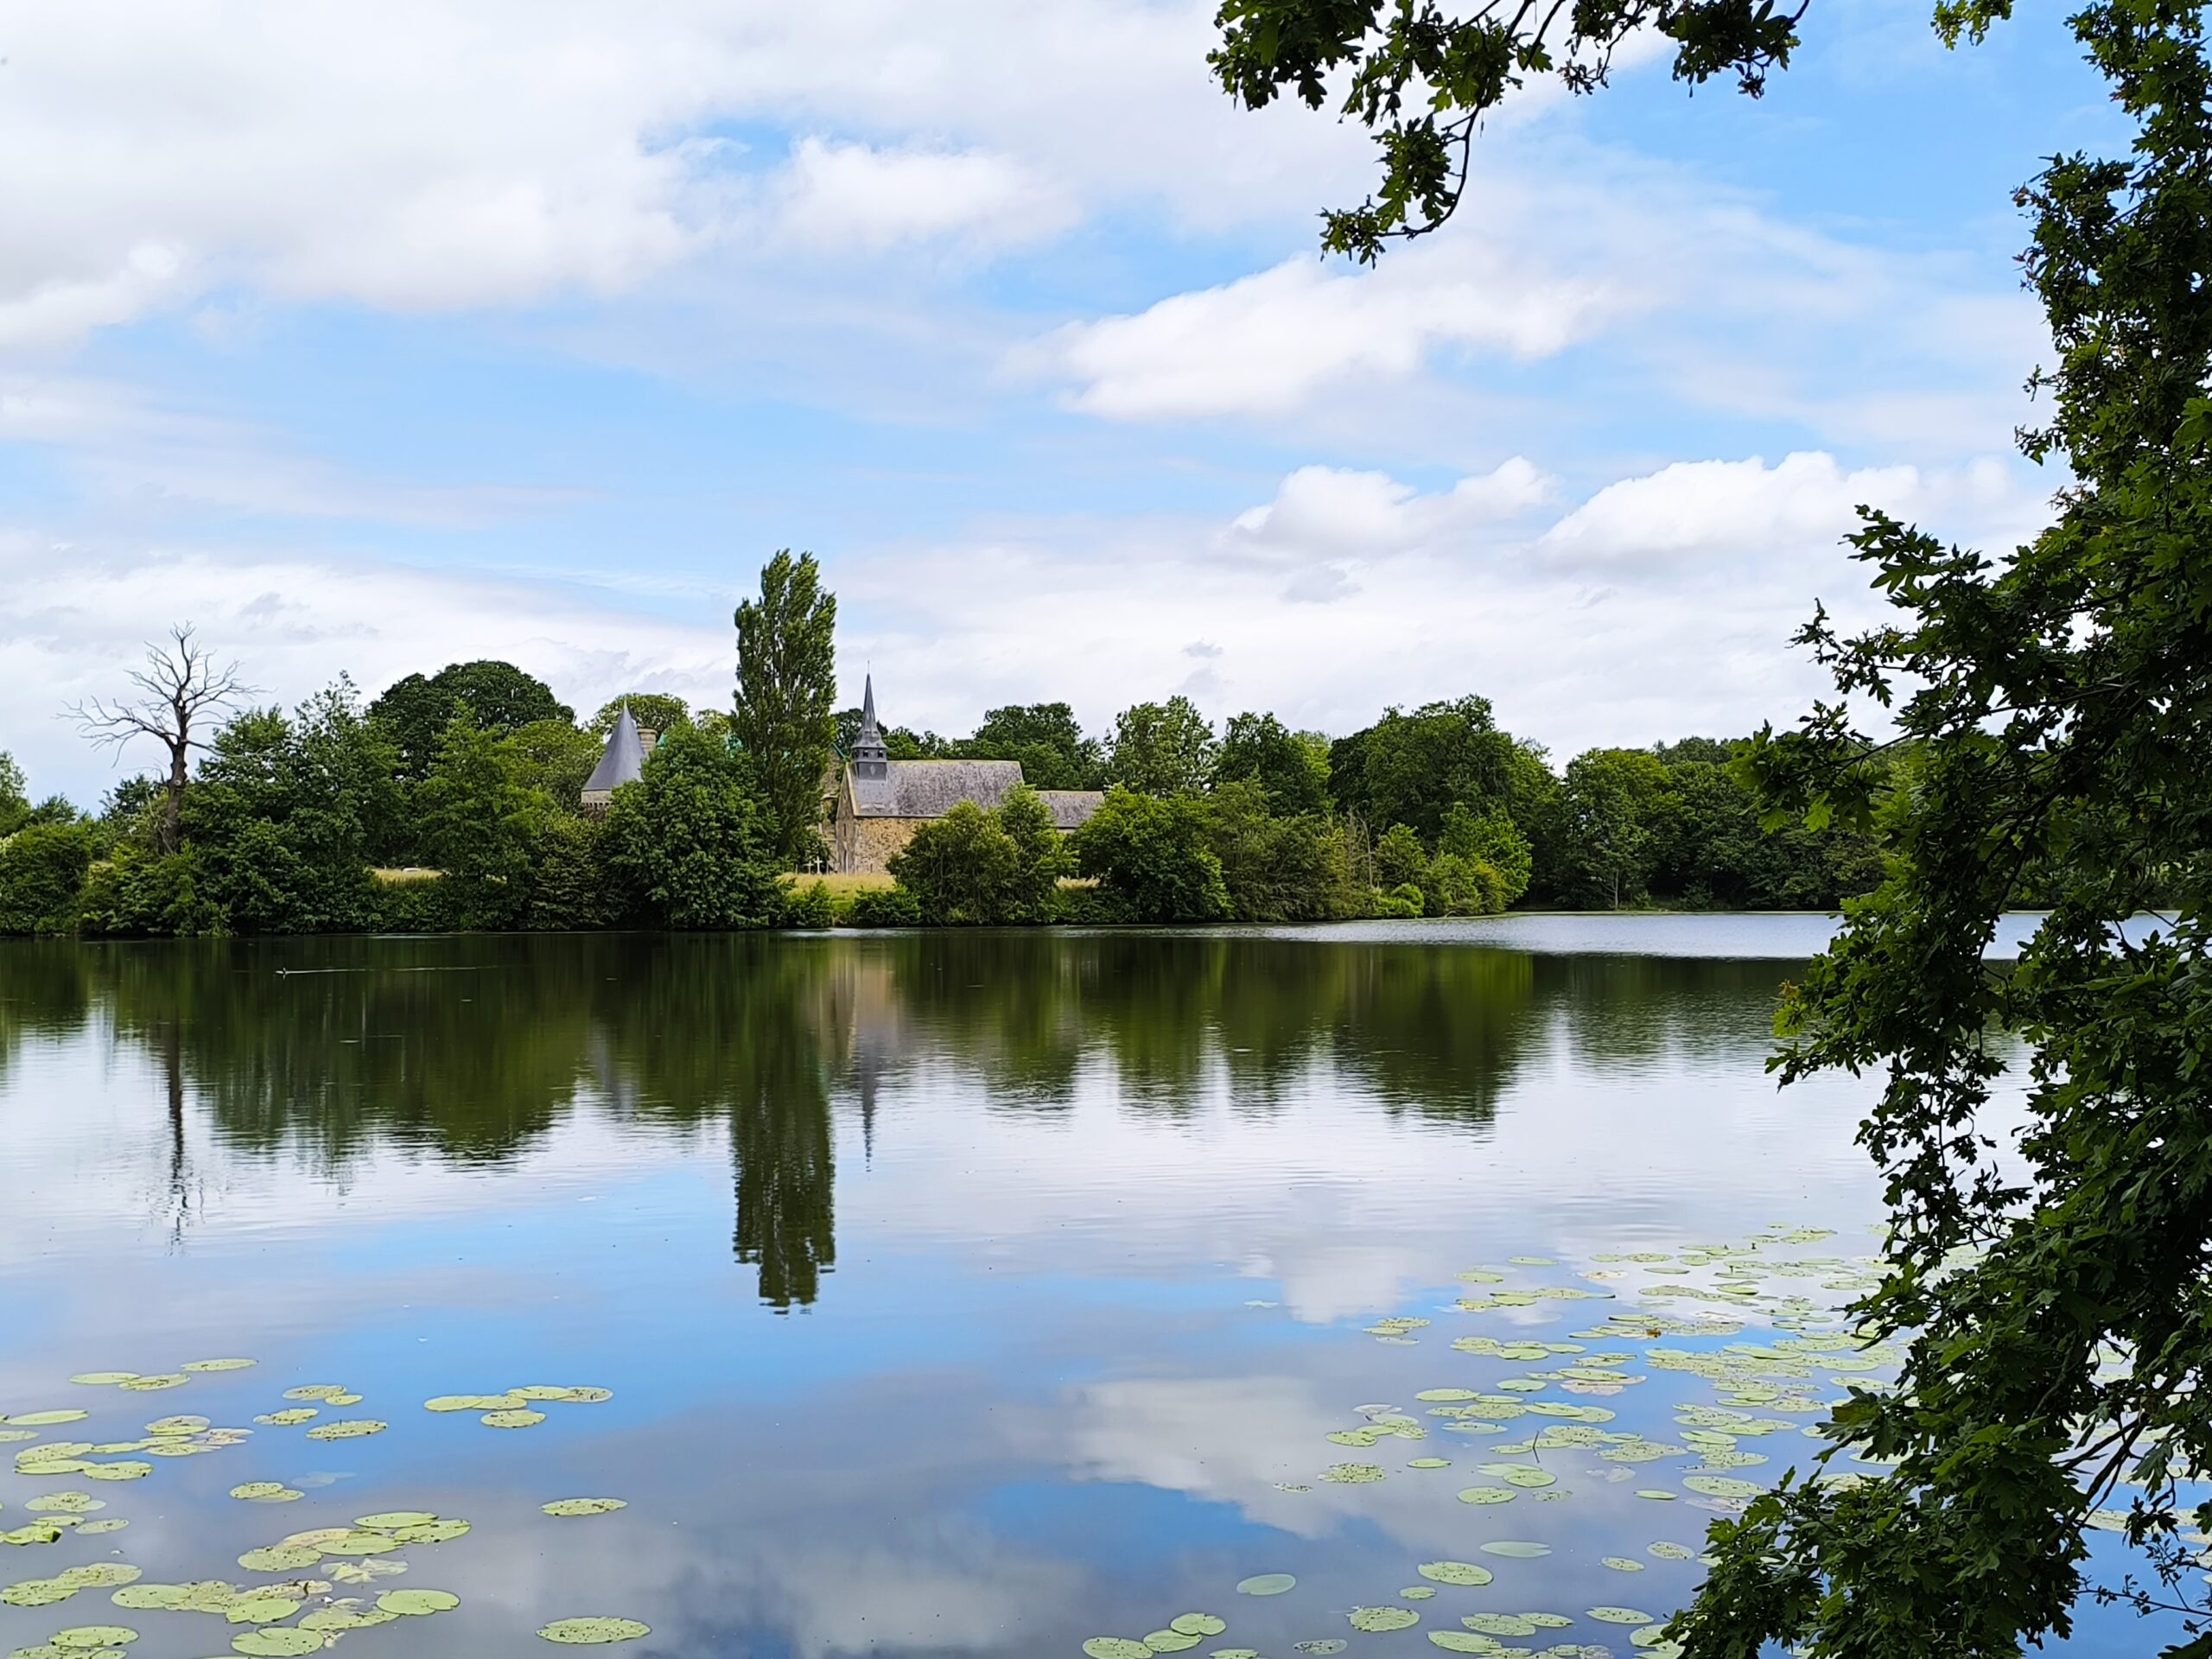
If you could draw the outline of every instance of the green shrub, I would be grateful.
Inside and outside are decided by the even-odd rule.
[[[1426,913],[1425,899],[1421,888],[1408,881],[1389,893],[1377,893],[1375,896],[1376,913],[1379,916],[1395,918],[1420,918]]]
[[[908,889],[895,887],[888,889],[864,889],[853,896],[849,914],[850,925],[858,928],[918,926],[922,918],[917,895]]]
[[[1232,907],[1219,859],[1209,845],[1209,811],[1205,802],[1191,795],[1164,798],[1139,795],[1117,785],[1074,839],[1077,859],[1084,874],[1098,878],[1101,887],[1136,921],[1151,923],[1214,921],[1229,918]]]
[[[221,912],[208,900],[201,887],[198,855],[191,847],[173,855],[159,855],[140,847],[125,845],[91,868],[75,907],[79,931],[92,936],[136,938],[219,934],[226,931]]]
[[[836,908],[827,884],[820,880],[803,887],[794,884],[785,889],[786,895],[781,925],[792,929],[823,930],[831,927],[836,920]]]
[[[94,843],[92,830],[79,823],[34,823],[0,842],[0,934],[64,931],[73,924],[75,902],[92,863]]]
[[[604,825],[607,861],[639,918],[653,925],[685,929],[749,928],[769,925],[782,915],[784,899],[774,853],[774,827],[757,794],[750,768],[742,755],[687,727],[670,731],[646,760],[641,779],[616,790]]]

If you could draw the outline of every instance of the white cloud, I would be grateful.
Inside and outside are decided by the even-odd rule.
[[[1500,257],[1471,238],[1445,245],[1427,244],[1401,252],[1370,271],[1341,271],[1306,255],[1220,286],[1172,296],[1140,313],[1065,326],[1022,354],[1017,361],[1073,383],[1067,401],[1075,409],[1113,419],[1135,420],[1288,413],[1345,383],[1409,379],[1439,351],[1457,346],[1527,359],[1549,355],[1588,335],[1633,303],[1627,283],[1567,276]]]
[[[953,236],[983,245],[1031,240],[1062,227],[1071,216],[1067,207],[1037,175],[1003,156],[982,152],[880,149],[808,137],[795,146],[785,188],[784,226],[798,239],[817,247],[876,251],[898,245]]]
[[[1287,476],[1273,501],[1238,515],[1229,531],[1234,544],[1257,550],[1357,556],[1395,551],[1478,525],[1517,516],[1547,501],[1557,485],[1524,458],[1516,455],[1487,474],[1462,479],[1450,491],[1425,495],[1383,473],[1308,466]]]

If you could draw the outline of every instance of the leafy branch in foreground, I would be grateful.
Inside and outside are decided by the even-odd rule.
[[[1802,633],[1840,693],[1789,734],[1762,734],[1743,762],[1777,817],[1885,821],[1898,858],[1783,1006],[1784,1080],[1834,1069],[1885,1079],[1859,1138],[1885,1170],[1892,1217],[1887,1281],[1859,1310],[1872,1332],[1911,1336],[1897,1391],[1854,1395],[1834,1413],[1834,1438],[1895,1467],[1887,1480],[1786,1484],[1715,1532],[1719,1567],[1674,1631],[1691,1655],[1747,1658],[1777,1638],[1818,1655],[2004,1655],[2071,1628],[2092,1525],[2122,1528],[2142,1550],[2155,1585],[2128,1579],[2093,1593],[2177,1619],[2173,1655],[2212,1655],[2199,1555],[2212,1509],[2181,1487],[2212,1465],[2212,1402],[2199,1387],[2212,1357],[2212,982],[2204,900],[2212,864],[2212,404],[2204,396],[2212,353],[2212,93],[2199,5],[2098,0],[2070,22],[2137,131],[2126,160],[2059,156],[2018,198],[2036,224],[2024,272],[2045,308],[2060,359],[2033,383],[2052,397],[2048,423],[2021,435],[2025,453],[2070,467],[2054,524],[2006,558],[1988,559],[1870,511],[1853,542],[1899,617],[1853,637],[1819,616]],[[2050,895],[2053,908],[2010,971],[1984,961],[1999,917],[2029,887]],[[1853,697],[1891,708],[1910,765],[1886,767],[1847,712]],[[1976,31],[1994,9],[1956,7],[1938,27]]]
[[[1426,0],[1223,0],[1216,18],[1223,40],[1208,60],[1223,88],[1249,109],[1263,108],[1286,88],[1317,111],[1331,99],[1332,82],[1342,77],[1338,113],[1373,131],[1382,158],[1379,191],[1357,207],[1324,213],[1324,248],[1372,264],[1388,239],[1416,238],[1439,229],[1459,207],[1466,187],[1472,139],[1484,118],[1530,77],[1554,74],[1572,91],[1586,93],[1605,85],[1616,54],[1634,35],[1649,30],[1673,45],[1675,78],[1695,85],[1732,73],[1742,92],[1758,97],[1770,70],[1786,67],[1806,5],[1780,6],[1769,0],[1493,0],[1460,16]],[[1978,10],[2004,0],[1963,0]]]

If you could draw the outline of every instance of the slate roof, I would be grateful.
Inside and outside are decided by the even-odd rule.
[[[986,810],[995,809],[1024,779],[1020,762],[949,760],[891,760],[886,764],[886,776],[879,779],[851,774],[850,782],[856,817],[926,819],[940,817],[963,799]]]
[[[645,753],[639,731],[626,704],[619,714],[603,754],[584,786],[584,795],[608,791],[640,778]]]
[[[1098,810],[1105,798],[1103,791],[1066,790],[1039,790],[1037,793],[1051,811],[1056,828],[1065,832],[1079,828]]]

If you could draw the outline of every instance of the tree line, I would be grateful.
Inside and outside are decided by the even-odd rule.
[[[0,756],[0,931],[130,937],[395,931],[1316,920],[1491,913],[1512,906],[1829,907],[1881,879],[1874,836],[1843,829],[1764,830],[1726,743],[1700,738],[1645,750],[1592,749],[1554,772],[1541,748],[1501,728],[1480,696],[1387,710],[1367,728],[1334,740],[1248,711],[1217,728],[1185,696],[1133,705],[1093,737],[1064,702],[995,708],[963,739],[893,728],[884,734],[893,757],[1016,760],[1030,785],[991,810],[967,804],[920,829],[891,865],[892,887],[851,893],[804,875],[823,861],[821,778],[858,731],[859,711],[834,709],[834,603],[810,556],[777,555],[737,616],[741,690],[731,710],[696,710],[667,693],[633,691],[582,718],[544,683],[505,661],[472,661],[406,676],[369,700],[345,676],[290,709],[254,704],[242,677],[181,628],[132,680],[143,696],[74,710],[96,741],[156,737],[171,764],[120,781],[93,813],[54,797],[33,805],[20,767]],[[592,815],[579,798],[623,708],[657,737],[640,776]],[[1077,832],[1063,836],[1035,789],[1103,789],[1105,802]]]

